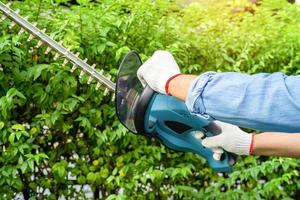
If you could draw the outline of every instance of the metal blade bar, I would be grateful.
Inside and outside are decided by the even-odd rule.
[[[115,91],[115,84],[104,76],[102,75],[81,59],[76,56],[72,52],[65,48],[39,29],[19,15],[11,9],[1,2],[0,3],[0,9],[7,17],[11,19],[29,32],[33,35],[38,38],[60,54],[67,59],[71,61],[75,64],[82,68],[83,70],[102,83],[109,89],[113,91]]]

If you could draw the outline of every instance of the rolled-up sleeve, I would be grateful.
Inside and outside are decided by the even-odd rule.
[[[212,72],[206,72],[195,79],[192,83],[189,89],[188,96],[186,100],[186,105],[191,112],[240,126],[240,127],[251,128],[256,130],[267,131],[300,132],[300,76],[288,76],[279,72],[270,74],[268,73],[261,73],[253,75],[231,72],[220,73]]]

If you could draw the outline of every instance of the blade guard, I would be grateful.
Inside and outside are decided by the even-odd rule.
[[[220,161],[213,160],[213,152],[209,149],[203,147],[200,140],[195,137],[195,134],[200,131],[204,133],[206,137],[212,136],[221,133],[220,128],[214,123],[212,121],[200,116],[190,113],[187,108],[184,102],[177,99],[177,98],[156,93],[149,87],[146,87],[140,97],[140,99],[136,109],[135,124],[137,131],[151,137],[157,137],[168,147],[176,151],[193,152],[201,156],[207,160],[209,165],[217,172],[230,172],[235,162],[236,156],[227,152],[223,153]]]

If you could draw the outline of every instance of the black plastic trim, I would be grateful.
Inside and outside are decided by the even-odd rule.
[[[150,102],[155,92],[148,86],[146,86],[146,87],[140,96],[135,109],[134,117],[134,121],[135,127],[138,133],[140,134],[149,135],[145,130],[144,123],[145,125],[145,115]]]
[[[187,131],[192,129],[193,128],[180,122],[174,121],[166,121],[164,122],[166,126],[175,132],[179,134],[182,134]]]

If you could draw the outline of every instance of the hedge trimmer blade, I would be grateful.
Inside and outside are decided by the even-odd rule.
[[[95,64],[91,66],[87,63],[87,59],[83,60],[79,58],[79,53],[75,54],[68,49],[63,46],[62,42],[57,42],[45,33],[46,29],[41,30],[36,27],[37,23],[30,23],[25,16],[25,18],[21,17],[18,13],[20,11],[14,11],[8,7],[10,6],[4,4],[0,1],[0,10],[4,15],[0,19],[0,23],[8,18],[12,20],[12,22],[9,27],[11,29],[18,25],[21,27],[19,34],[22,34],[28,31],[29,35],[28,42],[37,37],[38,41],[36,48],[40,48],[43,44],[48,46],[45,52],[47,55],[50,51],[54,50],[56,53],[53,59],[56,60],[61,57],[65,58],[64,59],[63,66],[70,62],[73,66],[72,67],[71,72],[73,72],[78,68],[82,69],[80,74],[78,78],[82,78],[86,73],[89,75],[88,84],[91,84],[95,78],[97,83],[96,88],[97,90],[102,84],[106,88],[104,93],[107,94],[109,90],[115,92],[115,84],[108,78],[103,75],[103,71],[98,72]]]

